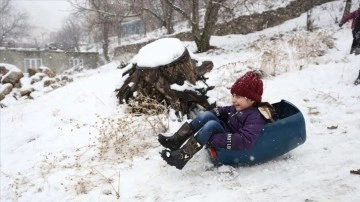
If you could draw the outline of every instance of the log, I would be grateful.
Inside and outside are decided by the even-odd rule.
[[[175,110],[177,114],[188,114],[196,108],[212,109],[216,104],[208,102],[206,93],[215,87],[206,84],[207,78],[204,77],[204,74],[210,71],[213,67],[213,63],[210,61],[204,61],[200,66],[196,66],[198,61],[190,57],[189,51],[185,48],[181,56],[168,64],[162,65],[155,67],[149,67],[139,66],[136,64],[131,64],[130,68],[122,76],[128,76],[123,85],[115,91],[120,104],[129,103],[130,100],[136,100],[138,104],[141,104],[142,100],[145,100],[140,96],[144,96],[171,107]],[[207,86],[205,87],[200,87],[196,85],[198,80],[202,82]],[[146,110],[142,112],[146,114]],[[190,88],[186,88],[187,85]]]

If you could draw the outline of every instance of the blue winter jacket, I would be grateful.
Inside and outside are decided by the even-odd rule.
[[[224,107],[218,107],[211,111],[213,113],[223,122],[225,130],[229,132],[225,134],[215,134],[211,137],[210,141],[210,145],[221,148],[225,148],[233,150],[245,150],[251,147],[255,142],[259,136],[265,124],[265,120],[264,119],[257,108],[250,107],[241,111],[237,112],[234,106],[228,106]]]

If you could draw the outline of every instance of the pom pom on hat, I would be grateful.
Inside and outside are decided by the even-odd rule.
[[[249,71],[241,77],[235,82],[231,88],[231,94],[234,94],[245,97],[252,100],[256,102],[261,102],[262,98],[263,90],[263,83],[259,75],[254,71]]]

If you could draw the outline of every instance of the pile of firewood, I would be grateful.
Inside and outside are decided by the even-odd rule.
[[[134,100],[140,105],[142,102],[141,96],[145,96],[171,107],[175,110],[177,114],[188,114],[195,108],[199,108],[210,109],[214,107],[215,103],[209,103],[206,92],[214,88],[206,84],[207,78],[203,75],[213,69],[213,65],[212,61],[204,61],[199,65],[197,60],[191,58],[187,49],[185,47],[185,50],[181,56],[168,64],[155,67],[143,67],[133,64],[123,75],[128,77],[120,88],[116,89],[118,99],[120,104],[129,103],[129,100]],[[197,83],[203,84],[201,88]]]

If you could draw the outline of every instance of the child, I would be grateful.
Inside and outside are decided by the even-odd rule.
[[[161,151],[161,156],[168,164],[181,170],[191,158],[205,145],[234,150],[245,150],[249,148],[254,144],[265,124],[265,120],[262,116],[257,107],[261,104],[263,89],[263,83],[259,75],[253,71],[249,71],[235,82],[231,88],[232,100],[233,106],[218,107],[210,111],[203,112],[190,122],[183,124],[180,128],[174,135],[169,137],[159,134],[158,140],[166,149]],[[184,146],[183,144],[188,139]]]
[[[339,27],[342,27],[343,23],[344,24],[350,20],[352,20],[351,28],[352,30],[353,41],[351,47],[350,53],[351,55],[354,51],[356,55],[359,53],[356,53],[356,49],[359,48],[360,36],[358,33],[360,30],[360,17],[359,19],[360,13],[360,6],[358,9],[344,16],[341,20],[339,24]]]
[[[350,13],[343,17],[339,24],[340,27],[351,19],[352,19],[352,23],[351,26],[352,30],[353,40],[351,47],[350,54],[354,53],[355,51],[355,55],[356,55],[360,54],[360,6],[357,10]],[[360,70],[358,76],[354,82],[354,85],[358,85],[360,82]]]

